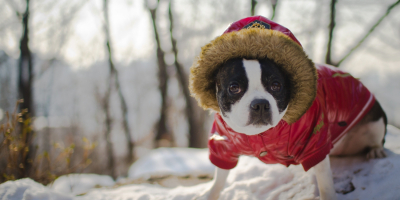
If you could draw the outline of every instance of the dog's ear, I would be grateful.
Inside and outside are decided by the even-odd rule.
[[[219,76],[222,66],[219,66],[217,70],[215,70],[214,74],[213,72],[212,80],[214,81],[215,85],[216,85],[220,84],[218,80],[219,78]]]

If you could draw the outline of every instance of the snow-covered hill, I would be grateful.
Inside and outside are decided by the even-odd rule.
[[[23,179],[4,183],[0,185],[0,200],[17,200],[21,199],[32,200],[75,199],[79,200],[138,199],[194,199],[206,191],[211,185],[211,179],[214,168],[207,158],[207,149],[167,148],[158,149],[143,157],[131,166],[128,177],[117,181],[112,187],[113,181],[103,176],[90,174],[72,175],[61,177],[51,185],[44,186],[29,179]],[[383,159],[367,160],[363,157],[331,158],[335,186],[339,199],[343,200],[364,199],[362,200],[373,199],[386,200],[400,199],[400,135],[400,130],[389,125],[385,145],[389,157]],[[279,164],[271,165],[264,164],[255,158],[243,156],[240,160],[238,166],[232,170],[220,198],[228,200],[237,199],[318,199],[318,191],[314,175],[314,171],[304,172],[301,166],[291,166],[287,168]]]

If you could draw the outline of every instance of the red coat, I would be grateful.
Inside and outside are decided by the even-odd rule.
[[[216,114],[208,144],[210,152],[209,157],[210,161],[216,166],[223,169],[231,169],[236,166],[240,155],[245,155],[257,157],[263,162],[269,164],[273,164],[280,163],[287,166],[291,164],[302,164],[305,172],[314,166],[324,159],[336,142],[350,129],[365,116],[372,107],[375,101],[374,97],[366,87],[359,81],[349,74],[325,65],[317,65],[318,76],[317,95],[312,105],[304,115],[294,123],[290,125],[281,119],[278,125],[260,134],[251,136],[235,132],[227,125],[219,114]]]

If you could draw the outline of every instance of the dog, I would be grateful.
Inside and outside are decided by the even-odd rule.
[[[305,171],[314,168],[321,200],[337,199],[332,176],[329,156],[347,156],[365,153],[368,159],[387,157],[383,147],[387,121],[386,115],[379,103],[363,84],[347,73],[329,65],[314,64],[299,48],[300,44],[289,30],[261,16],[241,19],[230,26],[234,31],[227,29],[227,35],[216,39],[210,44],[203,47],[201,55],[192,67],[190,87],[192,94],[203,108],[210,108],[217,111],[209,140],[210,161],[217,166],[212,187],[202,196],[208,199],[218,199],[220,193],[223,188],[230,170],[237,165],[239,155],[247,155],[256,157],[266,164],[279,163],[288,166],[292,164],[302,164]]]
[[[233,59],[226,62],[219,71],[216,78],[217,96],[219,106],[221,110],[221,117],[233,130],[248,135],[255,135],[266,131],[276,126],[281,120],[287,109],[290,86],[288,77],[271,61],[267,59],[260,60]],[[383,148],[387,122],[385,114],[379,103],[376,101],[372,108],[364,118],[356,125],[347,132],[343,138],[338,141],[330,152],[330,155],[339,156],[345,156],[354,155],[365,152],[368,159],[387,157]],[[330,167],[328,155],[325,159],[314,167],[320,191],[321,199],[335,199],[336,195],[333,185],[332,173]],[[217,199],[220,191],[222,189],[229,171],[223,169],[217,168],[215,176],[216,178],[210,194],[210,199]]]

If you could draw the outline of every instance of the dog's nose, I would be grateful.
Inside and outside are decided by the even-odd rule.
[[[270,107],[270,105],[268,101],[264,99],[256,99],[251,102],[250,106],[253,111],[258,112],[268,111]]]

